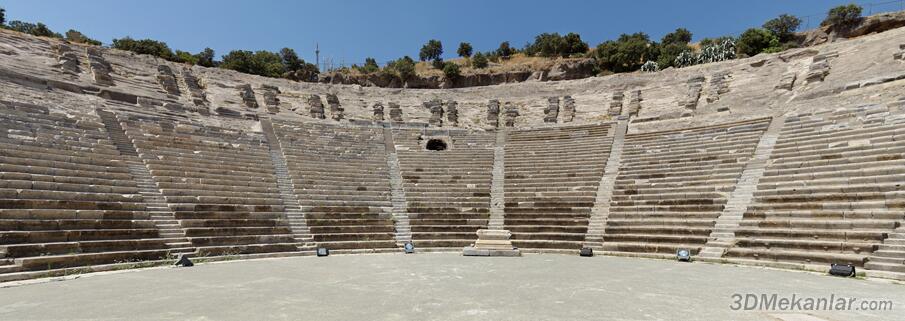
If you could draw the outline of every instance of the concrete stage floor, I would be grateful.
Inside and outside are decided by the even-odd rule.
[[[905,285],[884,281],[839,278],[809,273],[734,266],[601,256],[590,258],[560,255],[529,255],[519,258],[464,257],[454,254],[384,254],[286,258],[201,264],[191,268],[158,268],[91,274],[68,280],[0,284],[0,320],[114,319],[119,320],[257,320],[282,319],[305,320],[601,320],[605,319],[660,320],[901,320],[905,309]],[[731,309],[734,293],[822,298],[828,296],[892,300],[892,311],[735,311]]]

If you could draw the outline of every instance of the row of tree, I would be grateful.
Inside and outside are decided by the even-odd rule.
[[[475,52],[473,46],[467,42],[460,43],[456,53],[474,68],[486,68],[490,63],[508,59],[516,53],[538,57],[585,57],[594,58],[601,73],[619,73],[639,70],[654,71],[670,67],[684,67],[696,64],[732,59],[741,56],[751,56],[765,52],[776,52],[797,46],[794,32],[799,28],[801,20],[795,16],[784,14],[764,23],[761,28],[750,28],[737,37],[706,38],[699,42],[700,49],[696,50],[690,46],[693,34],[685,28],[679,28],[661,38],[659,42],[653,41],[644,33],[623,34],[615,40],[609,40],[599,44],[593,50],[575,33],[569,33],[563,36],[557,33],[545,33],[538,35],[521,49],[513,48],[508,41],[502,42],[495,51]],[[195,54],[179,50],[173,50],[164,42],[148,39],[135,39],[125,37],[112,40],[112,48],[150,55],[171,61],[209,67],[218,67],[256,75],[306,81],[314,80],[319,72],[318,67],[301,59],[292,48],[283,48],[279,52],[234,50],[216,60],[214,51],[209,47]],[[0,8],[0,27],[34,35],[64,39],[70,42],[101,45],[101,42],[90,38],[78,31],[70,29],[63,35],[50,30],[45,24],[17,21],[6,22],[4,9]],[[374,58],[367,58],[363,66],[352,65],[352,69],[365,73],[382,73],[405,80],[415,75],[415,61],[409,55],[387,63],[382,69]],[[421,47],[418,58],[423,62],[430,62],[433,67],[442,71],[447,78],[454,78],[460,75],[459,64],[442,61],[443,46],[440,40],[431,39]],[[854,4],[835,7],[830,10],[821,25],[850,26],[860,21],[862,8]]]

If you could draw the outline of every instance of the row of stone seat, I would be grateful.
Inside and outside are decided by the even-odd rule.
[[[55,113],[45,107],[13,102],[0,102],[0,194],[0,259],[12,259],[16,264],[12,267],[4,267],[3,272],[39,270],[150,259],[161,259],[167,255],[166,247],[148,213],[136,185],[96,116],[77,113]]]
[[[382,129],[362,127],[341,127],[329,125],[280,121],[274,121],[274,131],[280,141],[290,175],[309,229],[317,245],[334,250],[368,250],[396,248],[386,149]]]
[[[262,135],[215,127],[173,123],[173,121],[132,116],[120,118],[122,125],[153,177],[188,239],[201,255],[214,255],[290,251],[296,251],[295,240],[286,221],[267,145]]]
[[[905,125],[885,121],[888,115],[875,113],[870,110],[844,109],[820,114],[805,114],[788,117],[773,151],[770,163],[761,179],[753,201],[747,210],[736,234],[737,243],[724,255],[737,258],[812,263],[845,263],[863,266],[870,255],[878,249],[883,240],[905,220],[905,210],[894,205],[905,197],[902,179],[905,174],[905,163],[902,159],[903,149],[898,142],[905,139]]]
[[[495,137],[493,133],[458,130],[434,130],[400,129],[393,132],[407,203],[407,210],[414,244],[420,248],[451,247],[462,247],[474,243],[477,229],[487,228],[490,213],[490,196],[494,155],[493,148]],[[441,150],[430,150],[428,145],[431,139],[443,141],[445,147]]]
[[[513,244],[521,248],[578,249],[584,242],[599,183],[609,156],[612,143],[611,124],[590,125],[510,131],[505,145],[504,208],[505,215],[504,226],[511,231]]]
[[[616,180],[603,238],[605,250],[619,252],[673,253],[681,247],[697,253],[708,238],[712,229],[747,162],[753,154],[759,140],[769,123],[769,119],[758,119],[749,121],[678,130],[626,135],[620,169]]]

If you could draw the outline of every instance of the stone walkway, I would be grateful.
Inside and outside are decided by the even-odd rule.
[[[687,320],[897,320],[905,307],[905,286],[888,282],[838,278],[807,273],[734,266],[611,257],[584,258],[560,255],[529,255],[519,258],[478,258],[447,254],[382,254],[292,258],[201,264],[191,268],[162,268],[94,274],[60,282],[41,282],[0,288],[0,320],[122,319],[145,320],[201,319],[222,320],[276,319],[329,320],[602,320],[607,319],[662,320],[680,319]],[[893,301],[893,311],[840,311],[734,311],[730,309],[733,293],[807,297],[837,296],[865,299],[883,298]]]

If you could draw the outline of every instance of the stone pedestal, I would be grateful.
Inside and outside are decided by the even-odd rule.
[[[477,231],[478,239],[472,246],[468,246],[463,249],[463,256],[520,256],[520,250],[514,247],[509,239],[512,234],[507,230],[493,230],[481,229]]]

